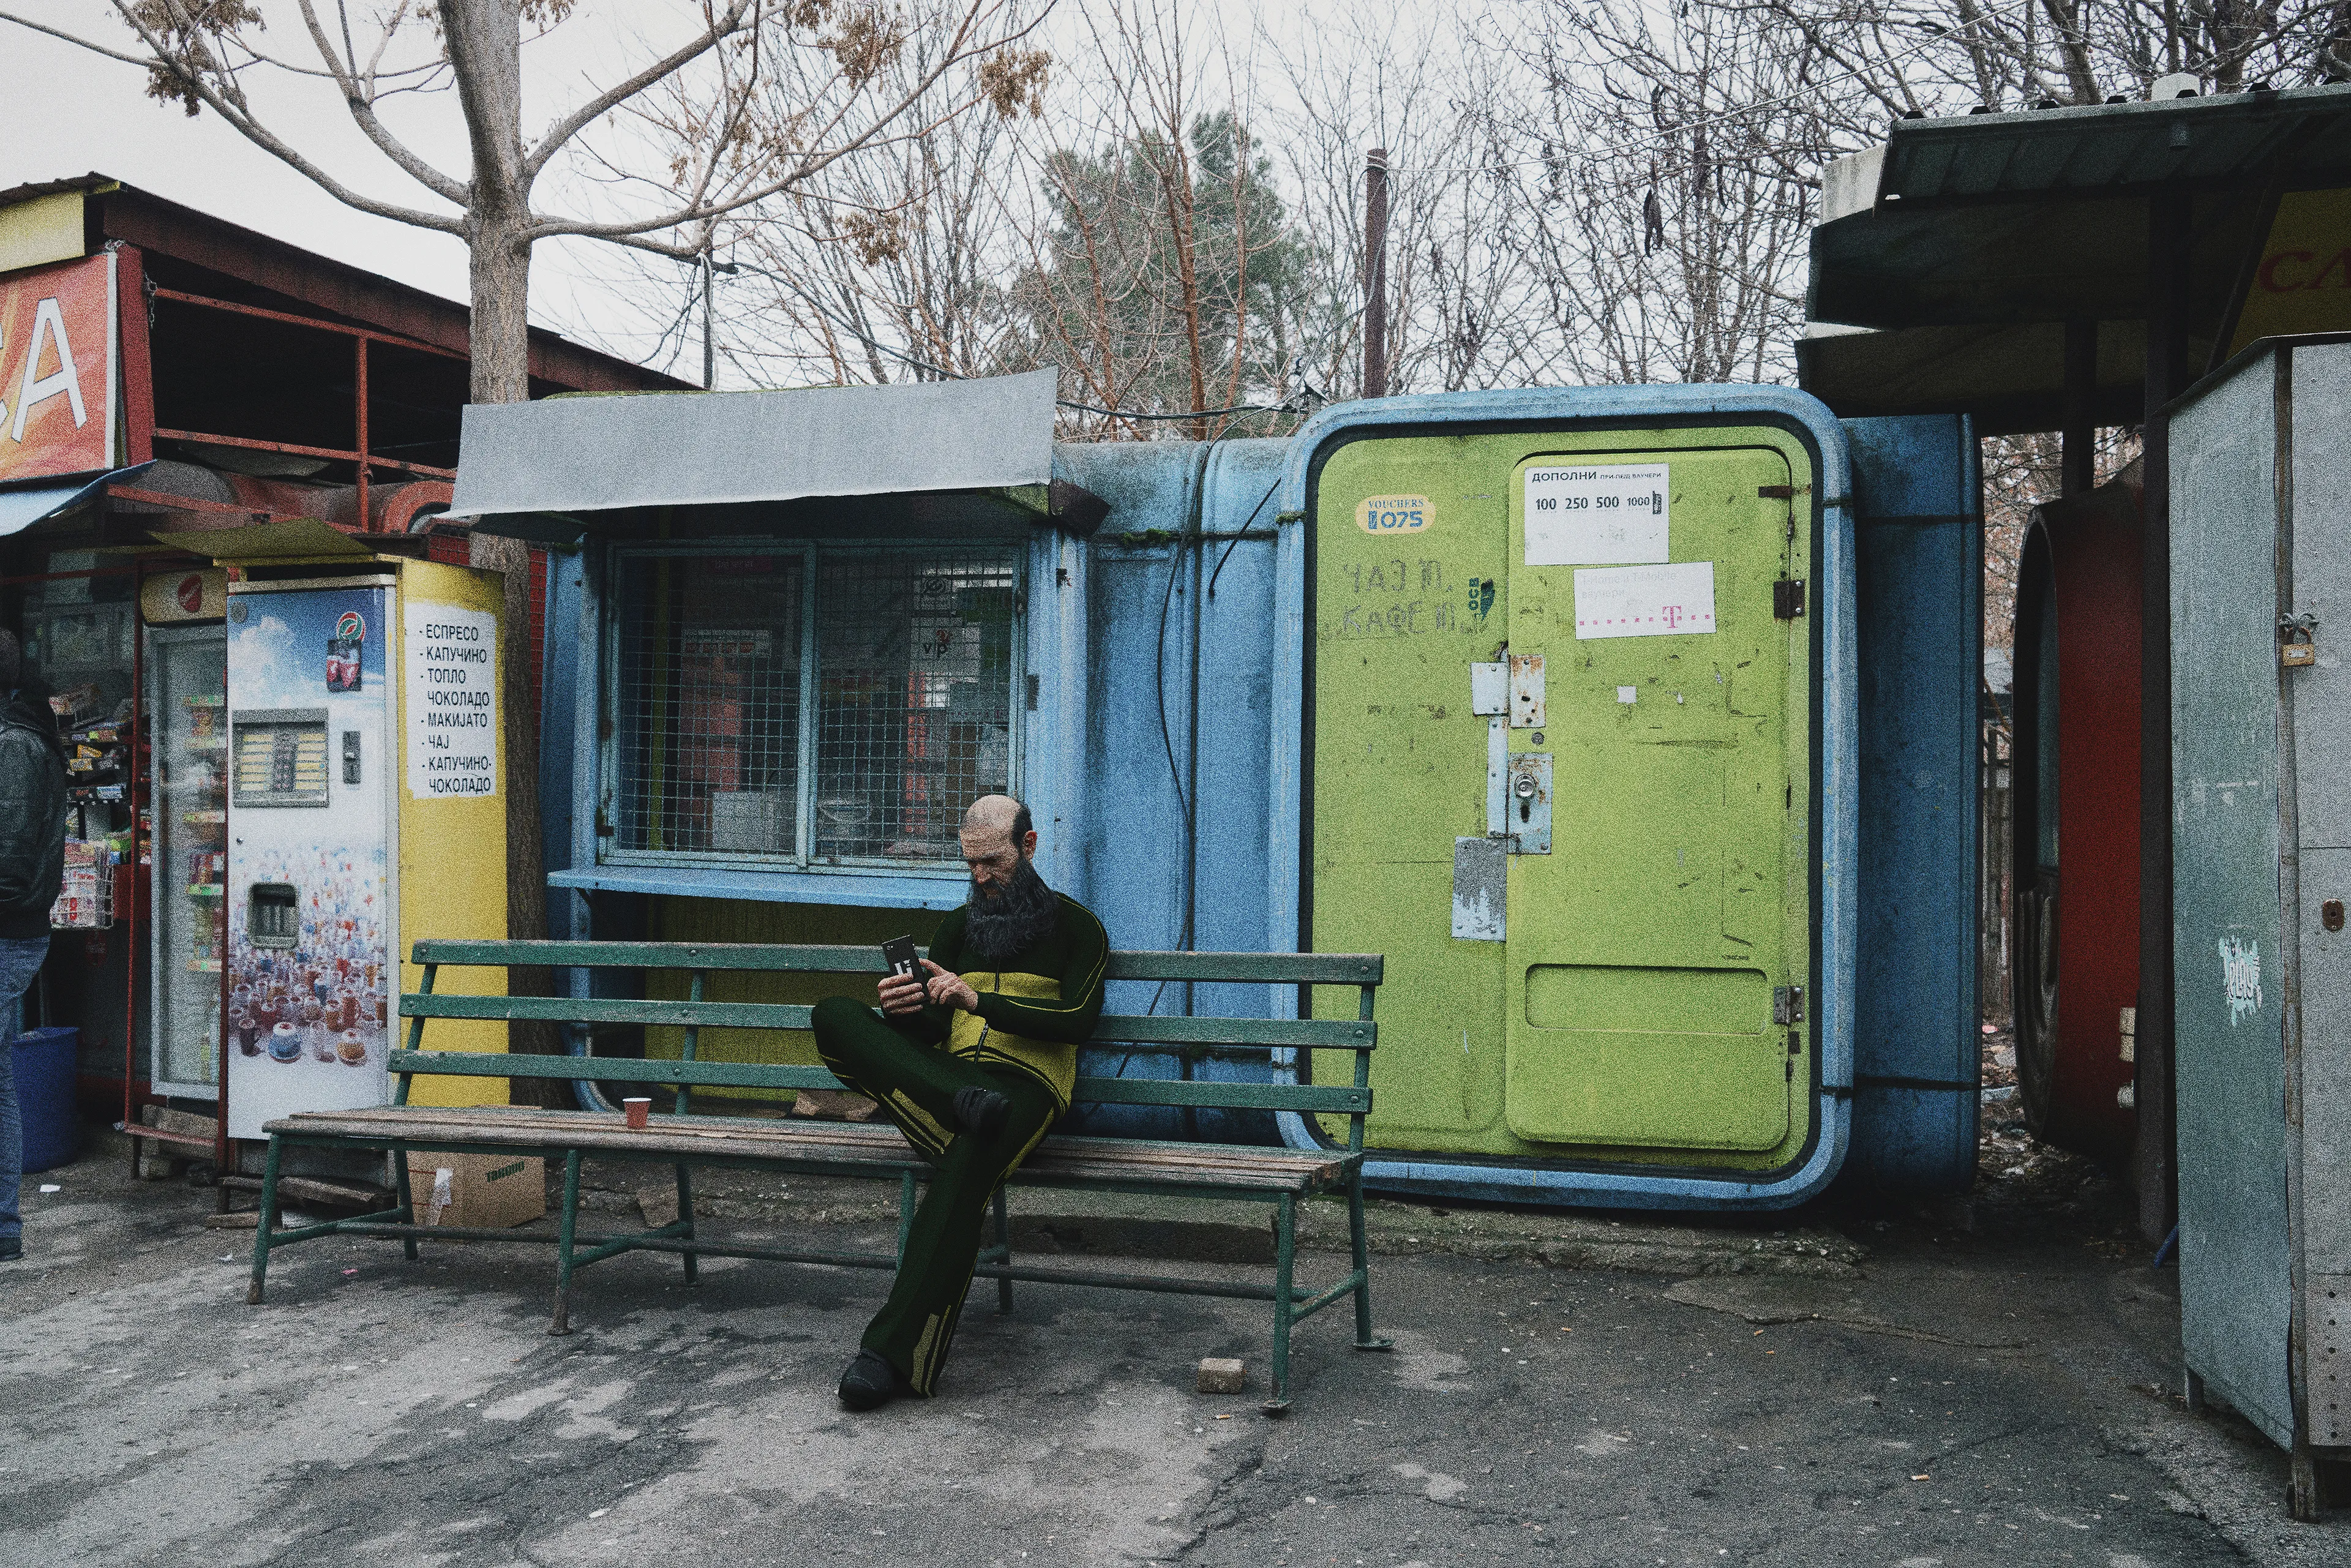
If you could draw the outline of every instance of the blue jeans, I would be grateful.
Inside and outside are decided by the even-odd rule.
[[[13,1242],[21,1236],[19,1195],[22,1169],[22,1128],[20,1110],[13,1081],[14,1041],[21,1029],[18,1004],[37,976],[50,944],[47,936],[31,939],[0,939],[0,1242]]]

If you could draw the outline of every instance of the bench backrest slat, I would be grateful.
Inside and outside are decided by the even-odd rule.
[[[499,1020],[640,1024],[653,1026],[804,1030],[810,1027],[811,1007],[795,1004],[695,1001],[657,998],[582,998],[436,994],[405,994],[400,1003],[402,1017]],[[1092,1044],[1194,1044],[1262,1049],[1367,1050],[1376,1043],[1376,1025],[1367,1020],[1271,1019],[1171,1016],[1103,1016],[1091,1037]]]

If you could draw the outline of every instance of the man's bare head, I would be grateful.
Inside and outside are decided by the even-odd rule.
[[[1020,862],[1033,858],[1037,841],[1029,807],[1008,795],[996,794],[979,798],[967,810],[959,833],[963,855],[974,881],[984,893],[992,894],[1008,881]]]

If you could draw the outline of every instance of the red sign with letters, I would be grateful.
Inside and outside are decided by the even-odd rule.
[[[111,467],[114,458],[117,347],[114,257],[103,255],[0,276],[0,482],[89,472]]]

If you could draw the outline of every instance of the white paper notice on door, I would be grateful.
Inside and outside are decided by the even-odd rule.
[[[1709,561],[1578,570],[1574,574],[1576,635],[1579,640],[1715,632],[1714,564]]]
[[[1668,562],[1669,466],[1664,464],[1530,466],[1522,472],[1525,562],[1528,566]]]

